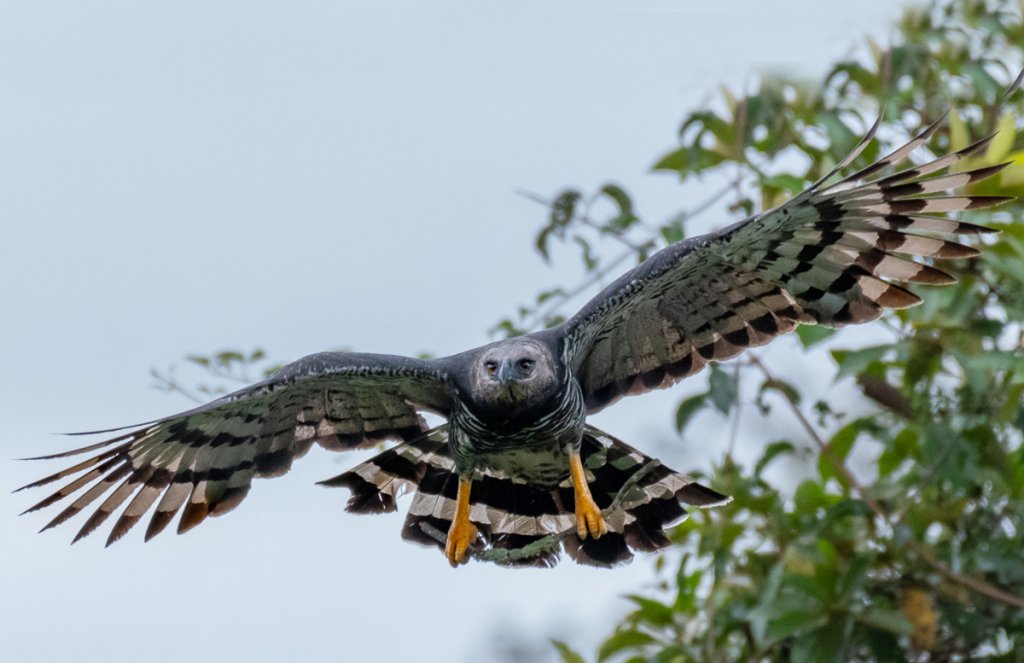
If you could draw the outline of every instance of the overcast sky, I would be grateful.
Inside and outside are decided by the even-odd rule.
[[[591,190],[611,178],[635,193],[641,214],[657,223],[693,200],[672,176],[648,172],[652,161],[673,146],[680,118],[726,85],[740,90],[758,68],[794,68],[816,77],[870,33],[885,41],[898,8],[889,0],[842,3],[748,0],[603,2],[179,2],[0,2],[0,213],[4,238],[0,245],[2,460],[57,451],[70,443],[50,433],[106,427],[154,418],[190,406],[186,399],[154,390],[148,372],[190,353],[261,346],[281,361],[331,347],[394,353],[450,353],[487,342],[487,328],[557,280],[571,278],[573,264],[549,269],[530,248],[544,211],[514,192],[522,188],[549,196],[567,184]],[[474,564],[453,571],[438,552],[405,544],[399,538],[402,516],[358,517],[342,512],[346,492],[313,486],[356,459],[315,450],[284,478],[258,482],[242,507],[179,538],[169,533],[143,547],[141,530],[105,551],[101,535],[69,547],[80,520],[40,536],[35,533],[54,513],[15,516],[44,495],[0,492],[0,633],[6,661],[196,661],[367,660],[382,656],[421,661],[481,660],[504,631],[539,640],[556,634],[587,650],[629,608],[621,595],[647,588],[654,578],[649,558],[610,572],[562,564],[554,570],[511,570]],[[709,453],[700,434],[675,440],[667,407],[689,388],[622,403],[598,423],[644,451],[667,451],[666,463],[686,471]],[[56,464],[0,461],[0,486],[11,489],[58,469]],[[720,421],[701,422],[709,438]]]

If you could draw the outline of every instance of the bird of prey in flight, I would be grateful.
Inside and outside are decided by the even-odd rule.
[[[948,284],[954,279],[927,262],[975,256],[979,252],[952,240],[990,230],[948,217],[946,213],[994,206],[1008,198],[957,194],[951,191],[998,173],[1001,164],[961,172],[956,164],[986,148],[991,136],[954,153],[896,169],[937,131],[941,118],[903,146],[856,173],[842,175],[872,139],[874,130],[830,173],[784,204],[712,233],[669,245],[611,283],[566,321],[555,327],[431,360],[380,354],[325,352],[298,359],[266,379],[201,406],[139,426],[92,445],[43,458],[65,458],[81,454],[86,458],[25,488],[67,481],[28,512],[73,499],[45,528],[56,526],[101,500],[74,539],[86,536],[123,505],[107,539],[112,544],[151,511],[145,539],[162,532],[179,511],[178,533],[234,508],[248,493],[253,477],[278,476],[315,443],[329,450],[365,449],[393,439],[398,444],[323,484],[349,488],[348,510],[362,514],[394,511],[400,494],[413,492],[402,538],[439,547],[453,566],[474,557],[511,565],[553,565],[563,549],[574,561],[607,567],[669,544],[664,528],[685,516],[685,506],[711,507],[730,499],[669,468],[587,423],[587,417],[624,397],[671,386],[713,362],[722,361],[807,323],[836,327],[875,320],[887,308],[906,308],[921,302],[903,283]],[[447,422],[428,431],[421,413],[439,414]]]

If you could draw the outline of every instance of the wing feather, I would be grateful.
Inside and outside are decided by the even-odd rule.
[[[234,508],[247,494],[253,477],[279,476],[316,443],[334,451],[375,445],[387,439],[412,439],[426,430],[420,411],[448,415],[452,390],[444,370],[431,362],[395,356],[346,353],[322,353],[301,359],[261,382],[197,408],[143,426],[108,440],[42,458],[62,458],[82,453],[94,454],[23,488],[39,487],[65,478],[69,481],[25,512],[46,508],[67,498],[75,498],[43,528],[48,529],[66,521],[104,497],[77,533],[75,541],[87,536],[123,507],[108,536],[107,546],[122,537],[152,509],[146,540],[160,533],[179,512],[178,533],[189,530],[210,516],[220,515]]]
[[[925,144],[940,127],[944,117],[926,127],[914,139],[861,170],[832,184],[826,183],[854,161],[872,139],[877,123],[851,154],[830,173],[785,204],[719,231],[671,245],[615,281],[552,333],[563,335],[568,359],[582,387],[589,412],[595,412],[621,396],[667,386],[698,371],[707,362],[727,359],[795,328],[799,323],[838,326],[874,320],[887,308],[905,308],[921,302],[903,283],[942,285],[956,281],[948,273],[914,259],[942,260],[977,256],[978,250],[954,241],[959,236],[993,232],[987,228],[941,216],[947,213],[991,207],[1009,201],[1009,197],[954,194],[950,190],[986,179],[1006,168],[1006,163],[956,172],[963,159],[983,151],[994,137],[990,135],[958,151],[880,177]]]

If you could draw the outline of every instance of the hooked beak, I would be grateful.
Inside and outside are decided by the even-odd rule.
[[[500,364],[497,373],[498,382],[503,385],[509,383],[513,378],[513,372],[511,363],[504,359]]]

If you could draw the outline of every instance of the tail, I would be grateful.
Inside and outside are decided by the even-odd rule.
[[[583,435],[581,454],[593,497],[604,513],[609,532],[599,539],[580,540],[576,534],[574,494],[568,478],[554,489],[538,487],[497,473],[483,473],[473,481],[470,517],[481,535],[471,553],[475,558],[510,566],[552,566],[558,562],[561,550],[578,563],[606,567],[630,561],[635,551],[654,552],[671,544],[664,530],[683,521],[687,514],[684,506],[711,507],[728,503],[732,499],[699,484],[590,425]],[[396,511],[396,497],[416,489],[401,535],[407,540],[443,549],[455,508],[457,479],[447,443],[447,426],[440,426],[414,440],[399,445],[322,484],[347,487],[353,492],[345,509],[357,513],[376,513]]]

